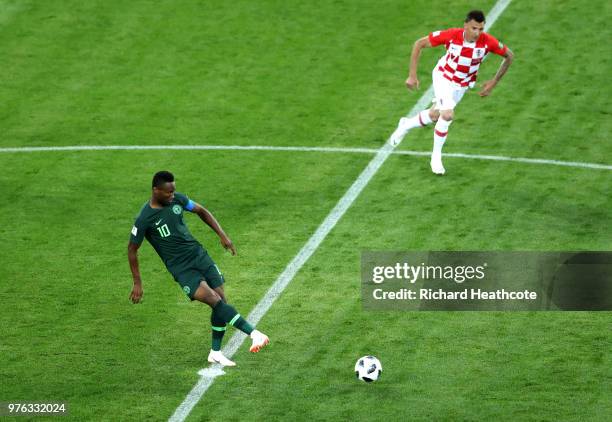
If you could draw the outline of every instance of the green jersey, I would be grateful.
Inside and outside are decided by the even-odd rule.
[[[184,222],[183,210],[192,211],[195,205],[188,197],[175,191],[173,202],[162,208],[152,208],[148,200],[143,206],[135,222],[131,232],[130,242],[140,245],[145,237],[151,244],[168,269],[173,274],[185,267],[188,267],[191,261],[202,252],[205,252],[203,246],[192,236]]]

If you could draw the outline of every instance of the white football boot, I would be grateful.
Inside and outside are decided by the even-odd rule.
[[[266,335],[261,332],[257,330],[253,330],[250,336],[252,340],[252,344],[250,348],[249,347],[250,352],[256,353],[269,343],[269,339]]]
[[[431,169],[434,174],[443,175],[445,174],[445,169],[442,163],[441,154],[442,153],[433,153],[431,157],[431,159],[430,163]]]
[[[208,362],[221,364],[223,366],[236,366],[236,363],[230,360],[223,355],[221,351],[217,351],[211,350],[208,356]]]
[[[400,144],[403,139],[410,129],[408,126],[408,118],[402,117],[399,121],[398,126],[389,139],[389,144],[395,147]]]

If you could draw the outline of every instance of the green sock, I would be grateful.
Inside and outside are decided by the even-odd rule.
[[[214,351],[219,351],[221,348],[222,340],[224,336],[226,329],[226,323],[215,315],[214,310],[211,314],[212,339],[211,349]]]
[[[213,315],[219,320],[229,324],[244,332],[245,334],[250,335],[254,328],[243,318],[238,313],[231,305],[227,304],[220,300],[213,308]]]

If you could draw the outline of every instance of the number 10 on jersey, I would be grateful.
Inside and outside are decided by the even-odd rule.
[[[170,231],[166,223],[162,225],[163,226],[157,227],[157,229],[161,237],[164,238],[170,236]]]

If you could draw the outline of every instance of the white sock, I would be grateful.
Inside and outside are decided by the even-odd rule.
[[[433,122],[429,116],[429,110],[423,110],[416,115],[411,118],[407,119],[405,129],[410,130],[417,127],[424,127],[428,125]]]
[[[433,150],[432,154],[441,155],[442,149],[446,139],[449,127],[453,120],[448,121],[441,118],[439,118],[435,126],[434,131],[434,137]]]

